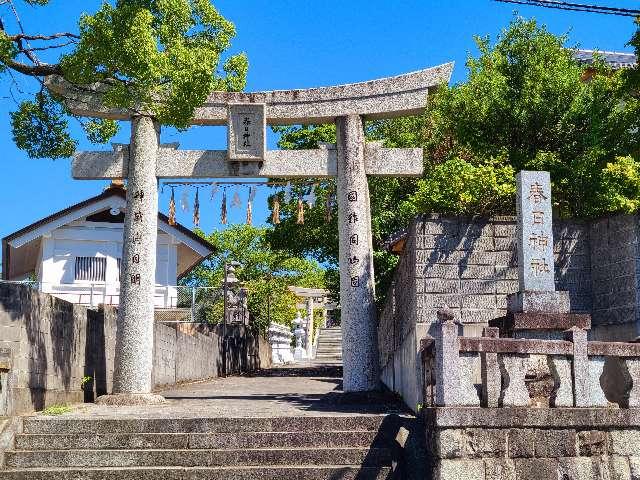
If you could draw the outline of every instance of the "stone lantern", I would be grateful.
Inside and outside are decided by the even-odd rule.
[[[302,325],[303,321],[298,311],[295,318],[293,321],[295,329],[294,328],[294,333],[296,340],[296,346],[294,350],[294,360],[303,360],[307,359],[307,353],[303,346],[303,339],[305,334],[305,330]]]

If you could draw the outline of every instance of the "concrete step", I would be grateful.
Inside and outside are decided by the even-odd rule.
[[[357,465],[371,467],[390,466],[392,456],[390,450],[383,448],[322,448],[304,449],[291,448],[287,449],[237,449],[215,450],[39,450],[5,451],[5,464],[7,468],[19,469],[34,468],[59,468],[82,467],[90,468],[105,467],[158,467],[169,466],[192,467],[276,466],[311,465]]]
[[[392,478],[391,467],[362,467],[350,465],[304,466],[254,467],[236,467],[232,468],[210,467],[144,467],[140,468],[130,467],[101,469],[97,468],[82,468],[10,470],[2,472],[2,480],[129,480],[133,479],[146,480],[277,480],[380,480]]]
[[[144,449],[168,449],[172,450],[193,449],[241,449],[303,447],[366,447],[380,445],[382,440],[377,432],[367,431],[338,431],[312,432],[239,432],[234,434],[222,433],[192,434],[182,433],[114,434],[43,434],[17,435],[15,441],[15,450],[78,450],[117,449],[129,450]],[[385,440],[392,441],[393,437]]]
[[[224,433],[247,432],[298,432],[321,431],[378,431],[383,422],[387,423],[387,415],[359,415],[357,416],[311,416],[289,417],[181,418],[145,418],[141,419],[107,418],[86,419],[70,416],[56,417],[37,417],[25,418],[23,422],[23,434],[82,434],[97,433],[104,434],[113,433],[117,434],[136,433]]]

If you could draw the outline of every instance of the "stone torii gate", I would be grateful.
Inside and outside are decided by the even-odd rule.
[[[344,391],[368,391],[378,388],[379,376],[370,207],[367,176],[421,176],[423,169],[422,149],[383,148],[379,143],[365,143],[363,121],[423,113],[429,91],[449,80],[453,63],[398,76],[359,83],[320,88],[249,93],[215,92],[195,112],[193,125],[228,125],[228,151],[179,150],[177,144],[160,144],[160,128],[150,115],[105,108],[98,93],[74,87],[58,77],[51,77],[46,84],[52,92],[64,95],[67,107],[73,115],[131,121],[131,145],[114,145],[114,152],[81,152],[76,155],[71,166],[75,179],[128,179],[122,263],[123,269],[116,347],[113,394],[103,399],[108,403],[152,402],[163,400],[150,395],[153,345],[153,293],[155,277],[158,195],[158,179],[246,177],[313,178],[337,177],[338,216],[344,375]],[[266,149],[266,125],[336,123],[338,143],[313,150],[282,151]]]

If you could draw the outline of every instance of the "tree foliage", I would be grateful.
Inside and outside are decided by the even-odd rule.
[[[248,290],[248,305],[258,327],[264,331],[268,326],[269,320],[290,326],[296,312],[296,305],[299,300],[286,288],[291,285],[313,288],[324,288],[326,284],[325,272],[317,262],[274,249],[269,244],[266,238],[268,229],[245,225],[235,225],[226,230],[214,232],[207,236],[202,232],[198,232],[215,247],[215,253],[189,275],[184,282],[190,285],[219,287],[223,284],[225,262],[234,260],[240,262],[241,266],[236,269],[236,276]]]
[[[222,55],[230,46],[236,27],[219,13],[209,0],[118,0],[113,4],[105,1],[94,15],[83,14],[79,19],[79,34],[68,32],[52,34],[11,34],[0,24],[0,67],[39,80],[56,74],[74,85],[99,94],[104,107],[122,109],[155,117],[161,124],[181,129],[188,128],[195,109],[202,104],[212,90],[241,91],[245,86],[248,63],[245,54],[234,55],[222,60]],[[58,158],[71,155],[75,144],[69,134],[65,111],[61,106],[63,98],[49,95],[41,90],[34,100],[25,99],[12,117],[13,134],[19,148],[25,149],[30,156]],[[111,120],[96,120],[89,122],[82,121],[89,140],[106,143],[117,131],[117,125]],[[61,53],[55,63],[45,63],[35,56],[37,51],[60,49]],[[47,0],[33,0],[25,3],[44,6]],[[44,136],[34,136],[37,131],[44,132]],[[61,146],[52,148],[53,141]]]
[[[553,35],[534,21],[515,18],[493,45],[488,37],[475,38],[480,55],[468,59],[469,78],[466,82],[441,89],[430,104],[427,114],[427,141],[425,145],[431,165],[466,162],[472,165],[498,169],[508,165],[516,172],[523,169],[550,171],[554,189],[554,201],[564,215],[591,216],[609,212],[612,205],[607,199],[612,193],[608,189],[613,185],[605,180],[607,165],[620,156],[637,155],[639,150],[640,104],[630,88],[624,71],[613,71],[603,62],[598,60],[587,70],[575,60],[566,36]],[[504,211],[505,203],[497,202],[487,213]],[[480,213],[472,202],[470,213]],[[468,184],[463,178],[458,177],[453,181]],[[440,182],[444,190],[452,185]]]
[[[338,248],[337,205],[335,201],[336,187],[335,180],[319,179],[314,184],[318,202],[312,207],[305,203],[304,225],[297,224],[297,199],[309,193],[309,182],[294,183],[291,200],[285,203],[283,194],[279,193],[281,208],[281,222],[267,233],[267,238],[273,248],[285,250],[293,255],[313,257],[327,266],[327,283],[337,299],[339,289],[338,262]],[[417,181],[408,179],[370,177],[369,181],[372,216],[372,231],[374,246],[374,265],[378,292],[386,292],[390,275],[398,260],[384,250],[382,244],[390,234],[405,227],[414,212],[414,208],[403,208],[403,199],[415,191]],[[285,149],[316,149],[320,143],[336,143],[335,125],[275,127],[274,129],[281,134],[278,146]],[[418,120],[412,118],[398,119],[396,123],[374,122],[367,124],[365,132],[368,140],[384,140],[388,146],[406,147],[415,135],[401,126],[405,123],[415,124]],[[332,200],[328,206],[327,197]],[[387,274],[378,275],[381,271]]]
[[[515,174],[521,169],[550,170],[553,183],[555,205],[563,215],[592,216],[610,212],[636,212],[639,206],[640,182],[639,143],[640,109],[637,71],[614,71],[598,60],[588,69],[576,61],[566,36],[556,36],[535,21],[516,17],[494,42],[488,37],[477,37],[478,56],[468,56],[468,80],[456,85],[442,85],[430,99],[424,115],[367,123],[365,132],[368,140],[382,140],[387,147],[424,147],[425,174],[420,180],[369,178],[376,275],[379,295],[386,291],[396,260],[384,251],[383,242],[391,234],[405,227],[414,216],[422,212],[473,215],[510,214],[514,212]],[[274,246],[312,255],[337,265],[337,227],[323,224],[320,205],[306,214],[304,225],[297,225],[292,217],[296,211],[293,204],[285,209],[287,218],[268,235]],[[330,126],[280,127],[280,147],[285,148],[314,148],[319,141],[335,141],[334,128]],[[630,42],[640,50],[639,32]]]

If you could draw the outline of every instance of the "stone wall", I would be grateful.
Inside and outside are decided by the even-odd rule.
[[[466,409],[447,408],[425,410],[427,444],[434,480],[592,480],[611,479],[628,480],[640,478],[640,459],[638,448],[640,444],[640,418],[637,410],[579,409]]]
[[[117,311],[110,306],[96,311],[34,291],[23,285],[0,283],[0,416],[40,410],[52,404],[92,401],[95,397],[110,392],[113,375]],[[221,327],[155,323],[154,361],[153,378],[155,387],[216,377],[220,374],[222,362],[222,342]],[[228,359],[228,374],[236,374],[270,366],[271,355],[269,343],[243,326],[229,326],[227,332],[229,338]],[[84,376],[92,377],[83,387]]]
[[[640,253],[638,249],[638,233],[640,222],[638,216],[618,215],[591,222],[590,234],[593,308],[591,309],[594,338],[605,340],[631,340],[640,335],[639,323],[640,319],[639,299],[640,285]]]
[[[471,218],[435,215],[424,215],[415,219],[409,228],[403,253],[379,321],[379,351],[383,382],[391,389],[401,394],[410,408],[415,409],[421,401],[420,380],[422,374],[418,352],[420,341],[435,322],[438,309],[448,306],[464,326],[464,335],[479,336],[489,320],[505,315],[507,294],[518,291],[516,243],[516,225],[514,217]],[[558,221],[554,227],[554,251],[556,255],[556,289],[569,291],[573,312],[589,312],[591,308],[591,253],[589,224],[578,221]]]

